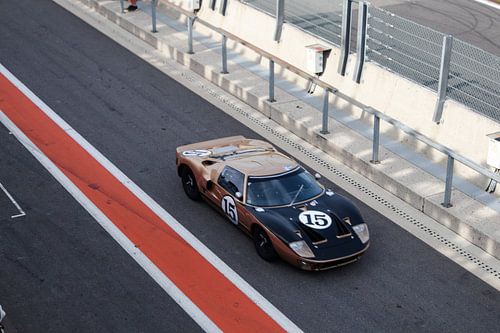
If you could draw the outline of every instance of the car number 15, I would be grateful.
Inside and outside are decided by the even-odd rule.
[[[234,200],[231,196],[225,195],[227,196],[224,196],[221,202],[221,207],[224,212],[229,218],[233,224],[237,225],[238,223],[238,218],[235,201]]]

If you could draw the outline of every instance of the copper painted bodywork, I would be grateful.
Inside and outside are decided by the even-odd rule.
[[[254,227],[258,226],[265,230],[272,243],[275,250],[282,259],[291,264],[307,270],[319,270],[339,266],[357,260],[362,253],[368,248],[369,244],[361,251],[345,258],[326,261],[319,261],[312,259],[306,259],[299,256],[281,239],[249,211],[252,206],[246,204],[246,185],[243,189],[242,197],[238,199],[217,183],[219,176],[227,165],[244,174],[244,184],[247,184],[248,177],[254,176],[270,176],[285,173],[298,168],[299,164],[294,160],[277,151],[271,144],[260,140],[248,139],[242,136],[234,136],[186,145],[178,147],[176,151],[176,159],[177,169],[180,177],[183,168],[188,168],[192,171],[202,197],[225,215],[221,207],[221,203],[224,197],[229,195],[234,199],[238,218],[238,227],[251,236]]]

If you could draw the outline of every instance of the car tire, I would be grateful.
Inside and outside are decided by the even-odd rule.
[[[276,252],[270,239],[264,229],[258,227],[254,227],[252,234],[253,238],[255,247],[257,252],[260,257],[267,261],[272,261],[277,260],[278,256]]]
[[[182,171],[181,175],[181,179],[184,191],[189,198],[193,200],[198,201],[201,199],[201,194],[200,192],[193,173],[188,167],[185,167]]]

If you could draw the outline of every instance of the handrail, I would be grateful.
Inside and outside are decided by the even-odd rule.
[[[381,112],[370,107],[367,107],[362,110],[373,115],[379,118],[396,127],[407,134],[415,138],[433,148],[451,157],[479,173],[480,173],[500,183],[500,175],[493,172],[489,170],[467,158],[459,154],[453,150],[445,146],[435,142],[429,138],[415,130],[405,125],[399,121]]]
[[[159,0],[165,5],[175,10],[188,17],[188,27],[193,24],[194,20],[219,33],[223,36],[223,42],[226,38],[230,38],[238,43],[247,47],[266,58],[270,60],[270,69],[274,77],[274,63],[278,64],[282,67],[300,76],[321,87],[325,90],[325,101],[327,101],[328,93],[331,92],[340,98],[345,100],[353,105],[374,116],[373,145],[371,162],[375,164],[379,163],[378,157],[380,130],[380,119],[381,119],[420,141],[448,156],[446,181],[443,206],[447,207],[451,207],[451,196],[453,173],[453,167],[454,159],[486,177],[488,177],[500,183],[500,175],[495,173],[463,156],[453,150],[434,141],[424,135],[393,118],[375,109],[360,102],[341,92],[332,85],[327,83],[297,67],[246,41],[228,31],[215,26],[199,17],[193,13],[177,5],[171,3],[166,0]],[[320,133],[328,133],[328,107],[323,107],[323,127]],[[274,96],[270,96],[270,102],[274,101]],[[192,44],[190,44],[190,49],[192,52]],[[275,90],[270,88],[270,92]]]

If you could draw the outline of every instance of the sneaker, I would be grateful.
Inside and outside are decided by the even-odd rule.
[[[130,11],[134,11],[138,9],[138,7],[134,5],[130,5],[127,7],[127,11],[132,12]]]

